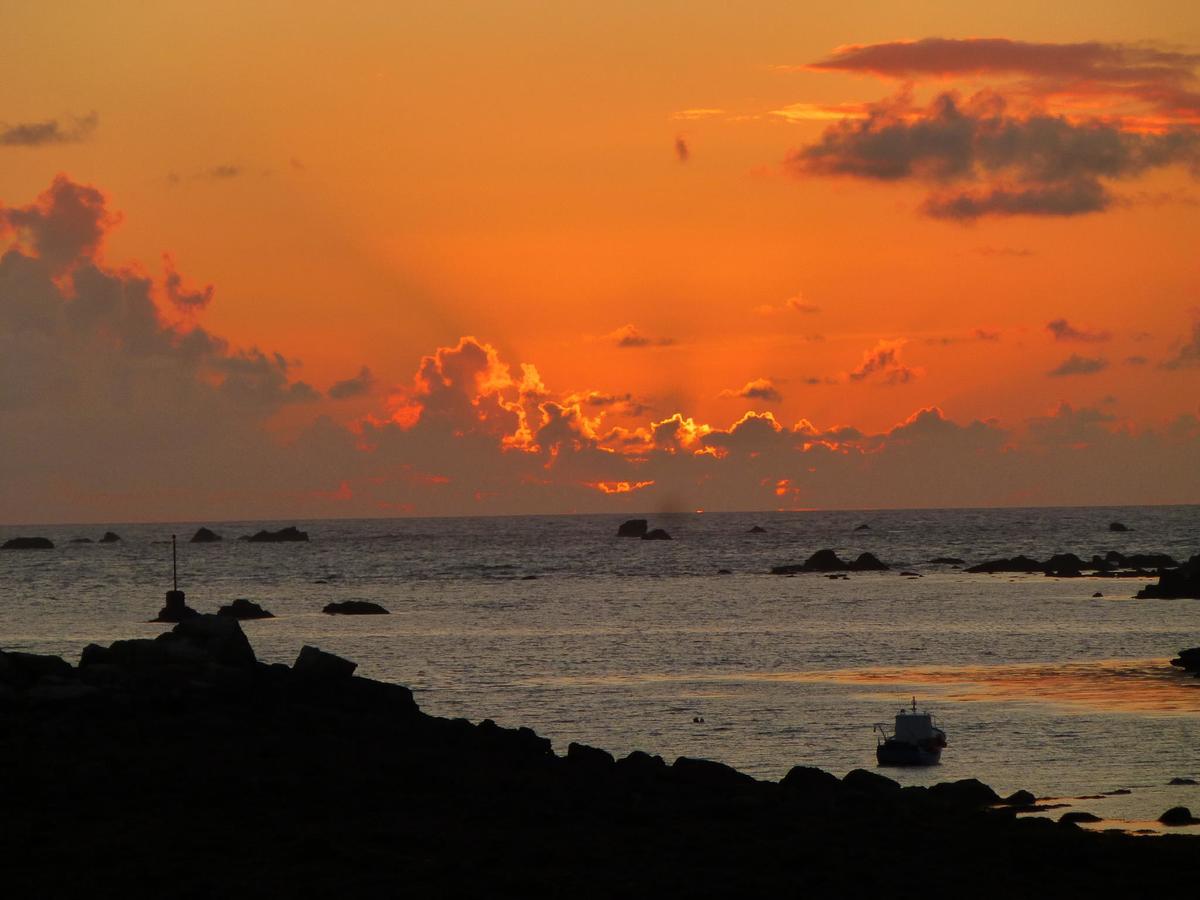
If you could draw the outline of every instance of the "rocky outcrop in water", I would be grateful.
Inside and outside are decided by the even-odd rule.
[[[222,536],[211,530],[206,527],[200,527],[189,540],[189,543],[209,543],[222,541]]]
[[[47,538],[43,537],[15,537],[4,542],[0,549],[13,550],[54,549],[54,543]]]
[[[389,614],[389,611],[380,605],[369,601],[353,600],[329,603],[323,608],[322,613],[333,615],[372,615]]]
[[[887,571],[890,567],[872,554],[868,552],[863,552],[853,561],[848,564],[848,569],[852,571]]]
[[[1189,808],[1181,806],[1177,806],[1166,810],[1157,820],[1162,824],[1173,827],[1200,824],[1200,820],[1192,815]]]
[[[113,531],[106,531],[103,536],[99,539],[98,543],[104,544],[121,542],[121,537]]]
[[[617,534],[618,537],[624,537],[639,538],[646,534],[648,529],[648,520],[644,519],[632,519],[624,522],[618,527]]]
[[[657,528],[648,531],[640,536],[642,540],[672,540],[671,536],[665,529]]]
[[[1174,599],[1191,598],[1200,599],[1200,555],[1196,555],[1177,569],[1160,572],[1158,584],[1147,585],[1135,595],[1139,599],[1148,598],[1152,599],[1159,598]]]
[[[1170,660],[1170,664],[1175,667],[1194,673],[1200,676],[1200,647],[1181,650],[1178,657]]]
[[[853,561],[849,562],[842,560],[833,549],[823,549],[813,553],[803,564],[791,564],[773,567],[770,574],[782,575],[806,573],[836,573],[852,571],[885,571],[890,568],[869,552],[863,552]]]
[[[758,525],[753,525],[748,531],[748,533],[757,534],[761,534],[766,533],[766,529]]]
[[[1118,521],[1114,521],[1109,524],[1108,529],[1111,532],[1128,532],[1130,529],[1124,524]]]
[[[166,593],[164,606],[152,621],[162,623],[179,623],[200,615],[197,611],[186,605],[184,591],[173,590]]]
[[[237,598],[230,604],[219,608],[217,614],[218,615],[241,620],[249,620],[269,618],[274,618],[273,614],[258,604],[244,598]]]
[[[294,526],[289,526],[276,531],[261,530],[246,538],[251,543],[296,542],[307,542],[309,538],[307,532],[301,531]]]

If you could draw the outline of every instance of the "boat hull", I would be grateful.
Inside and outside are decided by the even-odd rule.
[[[876,755],[879,766],[924,766],[935,765],[940,762],[941,747],[926,748],[911,743],[893,740],[888,740],[877,745]]]

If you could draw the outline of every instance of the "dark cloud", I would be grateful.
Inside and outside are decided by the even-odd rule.
[[[994,342],[1001,340],[1001,334],[997,331],[991,331],[977,327],[974,332],[974,336],[977,340],[982,341]]]
[[[1112,337],[1109,331],[1081,329],[1071,326],[1065,318],[1060,318],[1047,323],[1046,328],[1053,336],[1055,341],[1094,343],[1106,342]]]
[[[902,340],[882,340],[871,350],[866,352],[859,367],[847,374],[851,382],[859,382],[869,380],[877,380],[884,384],[893,385],[908,383],[921,375],[920,371],[909,367],[900,360],[900,352],[906,342]]]
[[[1193,323],[1190,337],[1185,341],[1177,352],[1163,362],[1162,367],[1169,370],[1200,367],[1200,317]]]
[[[674,143],[674,150],[677,161],[681,163],[686,163],[690,157],[690,150],[687,141],[681,136],[676,136]]]
[[[1133,355],[1125,358],[1124,362],[1126,365],[1135,366],[1142,366],[1148,364],[1149,361],[1147,357],[1139,355]]]
[[[666,337],[651,337],[644,335],[632,324],[627,324],[609,334],[608,338],[614,342],[618,347],[626,349],[636,349],[650,347],[662,347],[674,345],[676,341],[672,338]]]
[[[92,133],[98,124],[98,115],[93,112],[86,116],[70,119],[64,123],[54,119],[39,122],[10,124],[0,123],[0,146],[40,147],[41,146],[80,142],[86,140]]]
[[[986,215],[1043,215],[1068,216],[1104,210],[1114,202],[1104,181],[1127,178],[1173,164],[1185,164],[1200,172],[1200,131],[1181,127],[1158,133],[1122,130],[1119,125],[1097,120],[1074,122],[1064,117],[1041,114],[1019,116],[1008,113],[1006,101],[996,93],[980,92],[965,102],[955,93],[941,93],[925,108],[914,107],[907,92],[871,106],[865,118],[843,120],[826,129],[819,141],[790,153],[784,167],[796,176],[842,176],[881,181],[916,180],[934,189],[923,208],[928,215],[967,221]]]
[[[1094,358],[1084,357],[1077,354],[1073,354],[1058,366],[1046,373],[1050,376],[1057,377],[1095,374],[1107,368],[1109,364],[1105,358]]]
[[[781,402],[783,398],[781,393],[770,379],[764,378],[757,378],[747,383],[741,388],[737,390],[729,389],[722,391],[718,396],[722,398],[738,398],[764,401],[769,402]]]
[[[197,290],[189,290],[184,287],[182,278],[175,268],[173,258],[168,254],[163,254],[163,260],[165,273],[164,282],[164,287],[167,298],[176,308],[186,312],[193,312],[204,308],[213,300],[214,288],[211,284]]]
[[[23,235],[35,255],[56,271],[64,270],[83,258],[95,256],[100,249],[106,230],[119,221],[119,216],[106,210],[103,194],[94,188],[74,183],[62,174],[54,179],[49,189],[41,194],[34,203],[23,207],[0,208],[0,225],[6,224]]]
[[[206,177],[214,179],[229,179],[236,178],[244,174],[244,169],[239,166],[231,164],[219,164],[208,169],[203,173]]]
[[[336,382],[329,388],[328,394],[331,399],[339,400],[363,396],[369,393],[375,384],[375,378],[368,367],[363,366],[357,375],[347,379]]]

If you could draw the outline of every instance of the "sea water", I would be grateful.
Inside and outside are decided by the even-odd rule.
[[[290,663],[305,643],[357,660],[360,675],[407,684],[427,713],[533,727],[563,752],[571,740],[626,752],[714,758],[762,778],[778,779],[798,763],[841,773],[875,765],[873,723],[890,721],[912,699],[936,715],[950,740],[939,767],[884,770],[906,785],[976,777],[1004,793],[1020,787],[1137,827],[1177,804],[1200,811],[1200,787],[1167,785],[1172,777],[1200,778],[1200,680],[1172,670],[1166,661],[1181,648],[1200,645],[1200,600],[1134,600],[1146,580],[971,574],[929,560],[948,555],[972,563],[1001,556],[1163,551],[1181,560],[1200,551],[1200,506],[1179,507],[666,514],[646,516],[675,539],[650,541],[615,537],[622,515],[203,523],[226,538],[210,545],[186,542],[199,523],[0,527],[0,539],[35,534],[52,538],[55,550],[0,552],[0,647],[76,657],[87,643],[159,634],[165,626],[149,624],[171,582],[171,533],[178,534],[179,585],[193,608],[210,612],[240,596],[259,602],[278,618],[242,623],[260,660]],[[889,572],[785,577],[768,574],[772,566],[800,562],[822,547],[850,559],[867,550],[891,565]],[[291,523],[309,532],[309,543],[247,543],[237,537]],[[380,602],[390,616],[324,616],[325,603],[350,599]],[[69,543],[73,537],[98,538],[107,528],[120,533],[120,543]],[[1122,788],[1132,793],[1080,800]],[[1108,531],[1115,519],[1131,530]]]

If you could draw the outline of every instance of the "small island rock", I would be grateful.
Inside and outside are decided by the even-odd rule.
[[[307,542],[309,538],[307,532],[300,531],[294,526],[289,526],[277,531],[260,530],[246,539],[250,542]]]
[[[766,529],[758,525],[754,525],[749,529],[748,533],[759,534],[766,533]]]
[[[648,521],[645,519],[633,519],[623,522],[618,528],[617,537],[626,537],[639,538],[646,534],[648,529]]]
[[[237,598],[230,604],[219,608],[217,615],[243,620],[254,619],[274,618],[273,614],[259,605],[245,598]]]
[[[106,531],[103,536],[99,539],[99,543],[112,543],[119,542],[122,540],[120,536],[111,531]]]
[[[6,541],[0,549],[11,550],[54,549],[54,543],[45,537],[16,537]]]
[[[389,614],[389,611],[380,605],[369,601],[353,600],[329,603],[323,608],[322,613],[333,615],[370,615]]]
[[[1200,824],[1200,819],[1195,818],[1191,813],[1189,808],[1181,806],[1177,806],[1166,810],[1158,819],[1159,823],[1169,826],[1183,826],[1196,824]]]
[[[641,535],[641,540],[672,540],[672,537],[664,529],[658,528],[645,532],[647,533]]]
[[[1109,524],[1108,529],[1111,532],[1126,532],[1130,530],[1126,525],[1118,521],[1114,521]]]
[[[205,527],[200,527],[189,540],[190,543],[203,543],[218,542],[222,540],[222,536]]]

